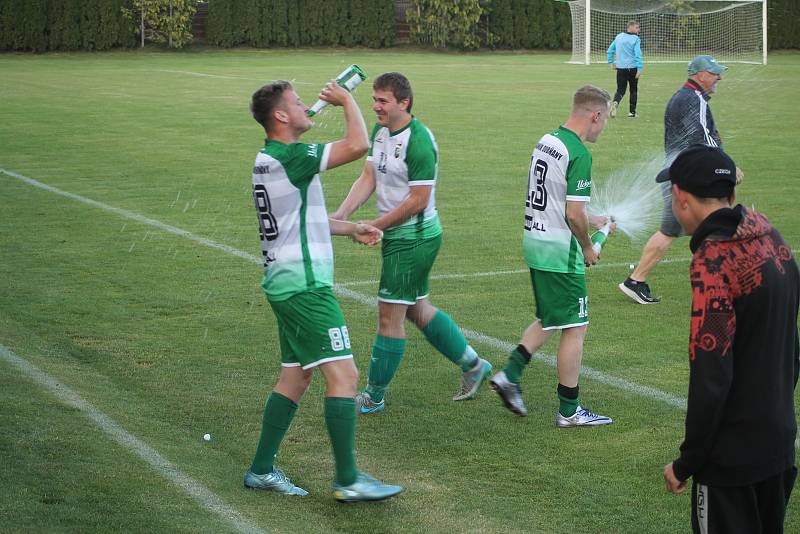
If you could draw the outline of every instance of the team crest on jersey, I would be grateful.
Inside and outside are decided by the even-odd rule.
[[[402,143],[395,145],[395,157],[396,159],[400,157],[401,147],[402,149]]]

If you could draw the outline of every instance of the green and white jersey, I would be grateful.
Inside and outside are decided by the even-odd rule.
[[[438,173],[438,147],[431,131],[413,116],[411,122],[398,131],[392,132],[378,124],[374,127],[371,138],[371,144],[367,159],[373,163],[376,179],[377,208],[381,216],[397,208],[409,196],[411,187],[429,185],[432,189],[428,204],[420,213],[397,225],[385,230],[384,239],[415,239],[436,237],[442,233],[435,202],[435,186]]]
[[[253,193],[259,222],[261,245],[265,270],[262,286],[269,299],[279,301],[304,291],[333,285],[333,255],[328,218],[319,173],[326,170],[331,145],[297,143],[287,144],[267,139],[265,146],[256,157],[252,175]]]
[[[523,248],[525,259],[530,268],[551,272],[585,274],[584,257],[581,247],[571,231],[566,218],[566,201],[590,201],[592,157],[576,133],[562,126],[556,130],[542,137],[533,151],[529,173],[525,213]]]

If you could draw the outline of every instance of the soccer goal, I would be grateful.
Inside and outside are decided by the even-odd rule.
[[[607,62],[607,49],[616,35],[625,30],[628,20],[639,21],[644,62],[687,62],[699,54],[711,54],[721,62],[767,64],[767,0],[568,0],[572,19],[572,57],[569,63],[584,64]]]

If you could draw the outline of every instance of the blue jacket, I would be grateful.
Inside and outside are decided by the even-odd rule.
[[[617,56],[616,63],[617,68],[635,68],[642,70],[643,66],[640,36],[636,34],[626,32],[622,32],[617,35],[608,49],[608,64],[615,63],[614,59],[615,51]]]

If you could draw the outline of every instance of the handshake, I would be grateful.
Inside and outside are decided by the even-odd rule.
[[[383,235],[383,231],[372,225],[366,222],[361,221],[354,224],[355,228],[354,233],[350,235],[354,242],[360,243],[369,246],[374,246],[382,240]]]
[[[350,236],[354,242],[363,244],[369,246],[374,246],[382,240],[383,235],[383,231],[371,224],[363,221],[357,222],[349,222],[329,217],[330,230],[332,235],[343,235]]]

